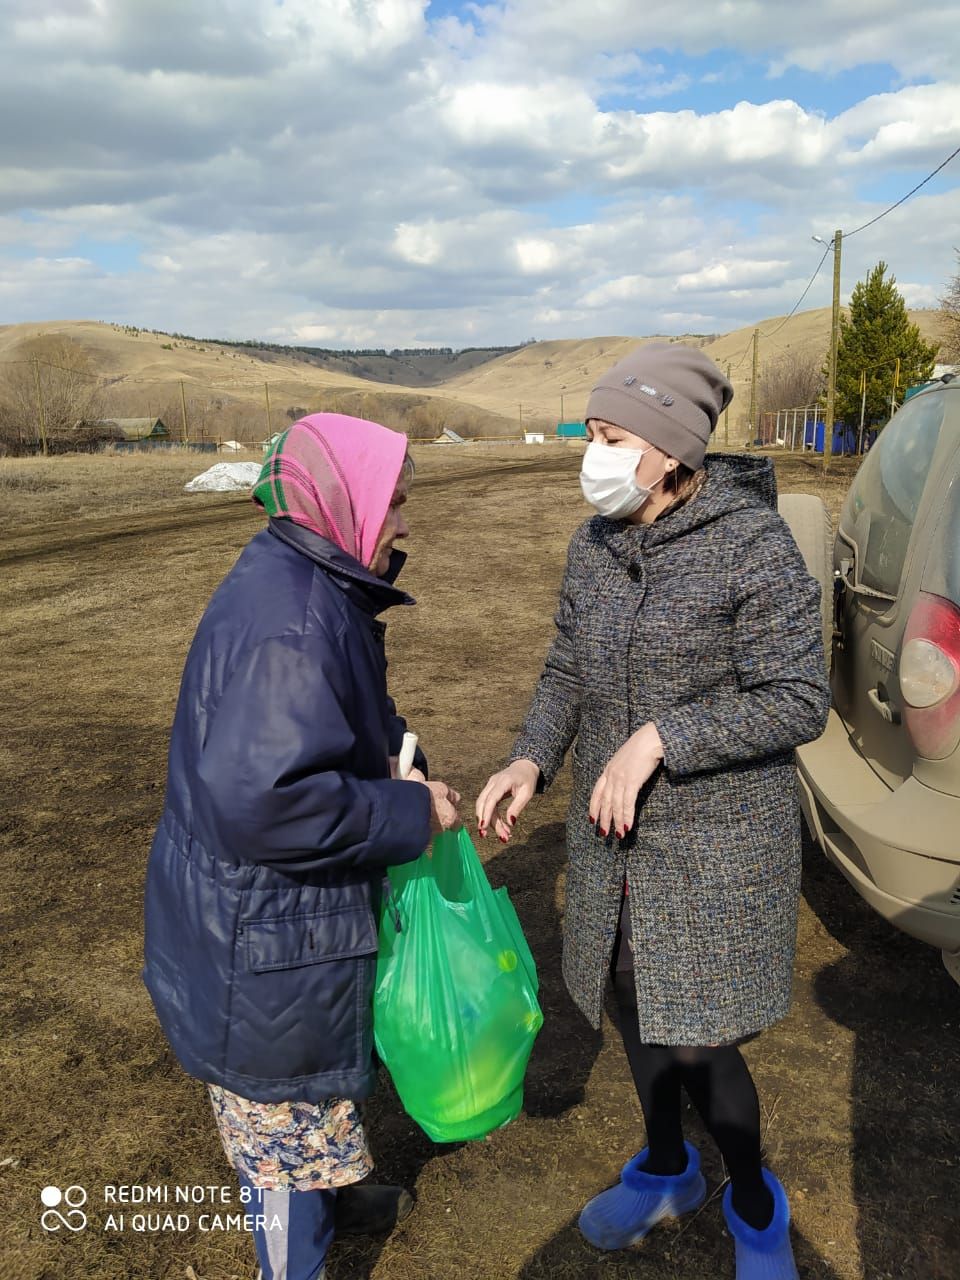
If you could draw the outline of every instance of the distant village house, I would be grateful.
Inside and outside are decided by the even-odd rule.
[[[77,424],[83,429],[104,439],[121,443],[146,442],[152,443],[169,440],[169,432],[162,420],[155,418],[115,418]]]

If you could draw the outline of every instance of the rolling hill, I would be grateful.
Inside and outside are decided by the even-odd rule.
[[[466,435],[518,435],[522,427],[552,430],[559,418],[580,419],[596,377],[639,342],[682,341],[700,347],[723,368],[730,364],[736,400],[730,415],[738,424],[749,403],[753,327],[760,328],[760,363],[794,352],[826,353],[831,315],[827,308],[767,320],[721,336],[688,335],[681,338],[613,336],[539,342],[511,350],[437,354],[318,353],[316,357],[277,348],[264,349],[190,339],[94,321],[28,323],[0,327],[0,394],[4,379],[23,374],[34,359],[66,349],[74,361],[102,381],[101,406],[104,414],[133,417],[167,415],[179,429],[181,382],[192,431],[251,439],[262,437],[267,427],[265,383],[269,389],[271,429],[276,429],[305,411],[332,410],[367,416],[407,430],[418,438],[432,438],[446,425]],[[913,310],[909,315],[929,340],[938,338],[938,312]]]

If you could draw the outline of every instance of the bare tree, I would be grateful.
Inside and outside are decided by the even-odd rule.
[[[406,412],[403,427],[412,440],[431,440],[436,438],[447,424],[443,402],[435,400],[425,399]]]
[[[765,411],[775,411],[805,406],[814,403],[822,393],[824,384],[821,355],[811,351],[791,351],[787,350],[766,364],[760,378],[760,403]]]
[[[941,350],[945,358],[952,361],[960,360],[960,249],[955,249],[958,261],[958,271],[948,283],[945,292],[940,300],[941,325]]]
[[[9,441],[30,442],[40,439],[42,425],[49,440],[66,437],[82,422],[88,422],[101,416],[101,381],[94,372],[88,355],[78,344],[65,337],[38,337],[19,345],[9,359],[0,366],[0,432]]]

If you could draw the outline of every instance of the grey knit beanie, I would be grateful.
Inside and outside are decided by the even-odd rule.
[[[708,439],[720,414],[733,398],[733,387],[713,362],[699,350],[677,343],[652,343],[637,348],[611,368],[594,387],[587,404],[586,419],[600,419],[632,432],[694,470],[702,467]]]

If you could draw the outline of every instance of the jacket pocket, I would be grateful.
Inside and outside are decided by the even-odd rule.
[[[378,939],[371,912],[365,905],[334,911],[251,920],[240,924],[240,936],[244,946],[245,970],[261,973],[367,955],[377,951]]]
[[[235,960],[224,1054],[226,1071],[250,1081],[291,1082],[291,1097],[296,1097],[297,1082],[309,1078],[322,1079],[331,1096],[351,1095],[369,1072],[373,1045],[372,1001],[377,959],[377,935],[370,907],[358,904],[332,911],[241,920],[235,938]]]

